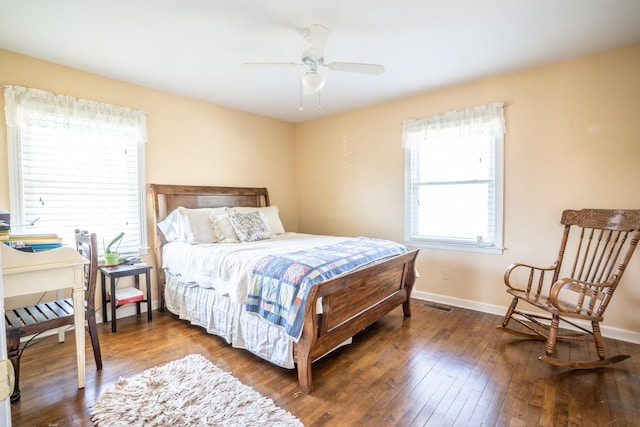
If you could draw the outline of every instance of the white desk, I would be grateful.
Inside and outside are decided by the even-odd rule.
[[[84,265],[89,262],[74,249],[69,247],[63,247],[35,253],[22,252],[8,247],[5,243],[0,243],[0,254],[2,258],[2,269],[4,298],[9,297],[39,293],[67,288],[72,288],[73,307],[84,307]],[[74,309],[74,323],[77,359],[78,381],[78,388],[84,388],[85,382],[85,314],[84,309]]]

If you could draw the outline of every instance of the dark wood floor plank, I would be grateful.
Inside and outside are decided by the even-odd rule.
[[[21,377],[22,400],[12,405],[13,426],[89,426],[89,406],[121,376],[129,376],[193,353],[201,354],[298,417],[308,426],[429,426],[506,426],[557,425],[561,426],[606,425],[616,426],[635,425],[640,418],[640,345],[604,339],[608,355],[619,353],[631,354],[633,358],[604,369],[583,371],[546,365],[537,359],[544,351],[544,342],[521,340],[494,329],[501,317],[457,308],[449,312],[423,306],[422,302],[414,301],[412,318],[404,319],[401,310],[395,310],[354,338],[354,343],[314,363],[314,391],[310,396],[299,392],[295,371],[276,367],[242,350],[232,348],[222,339],[208,335],[200,328],[191,326],[168,313],[154,313],[153,322],[147,323],[145,314],[118,320],[118,333],[110,333],[110,325],[99,325],[104,369],[95,371],[90,343],[87,347],[86,389],[78,390],[76,380],[74,336],[68,332],[65,344],[58,344],[55,336],[36,342],[23,353]],[[578,343],[558,344],[558,355],[588,358],[596,353]]]
[[[503,370],[499,369],[496,360],[496,352],[491,348],[486,348],[485,353],[487,358],[487,362],[485,368],[481,373],[486,383],[471,414],[470,419],[482,423],[493,425],[496,423],[500,410],[500,406],[495,403],[499,400],[502,400],[501,393],[499,393],[500,384],[504,382]]]

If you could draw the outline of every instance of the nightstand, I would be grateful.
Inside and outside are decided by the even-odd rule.
[[[147,315],[148,321],[152,321],[151,298],[150,271],[153,267],[144,263],[129,265],[120,265],[113,267],[109,267],[103,266],[99,267],[101,275],[102,299],[103,322],[107,323],[107,314],[106,307],[107,303],[111,303],[111,316],[112,332],[116,332],[116,309],[121,306],[128,303],[136,303],[136,308],[137,314],[141,314],[141,302],[147,302]],[[130,276],[134,276],[135,283],[135,287],[128,287],[116,289],[116,279]],[[146,284],[146,295],[140,291],[140,275],[145,274]],[[110,277],[110,292],[108,297],[107,295],[106,277]]]

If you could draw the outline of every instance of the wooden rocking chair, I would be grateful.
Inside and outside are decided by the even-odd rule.
[[[508,267],[504,275],[507,292],[514,297],[502,323],[498,328],[520,337],[546,340],[545,354],[538,359],[553,365],[581,369],[597,368],[628,359],[630,355],[616,355],[606,359],[599,323],[603,320],[605,311],[618,285],[640,239],[640,210],[620,210],[585,209],[581,210],[564,210],[561,221],[565,228],[556,261],[549,267],[537,267],[525,264],[514,264]],[[594,342],[599,360],[581,361],[561,360],[553,357],[557,339]],[[547,313],[539,314],[522,311],[516,308],[520,299]],[[561,321],[570,326],[568,329],[559,329]],[[525,328],[513,328],[512,320]],[[565,257],[568,265],[563,268]],[[575,254],[572,260],[568,254]]]

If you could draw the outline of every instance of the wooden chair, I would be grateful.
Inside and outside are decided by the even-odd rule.
[[[46,302],[19,308],[5,310],[8,355],[15,372],[15,383],[13,392],[11,396],[11,403],[20,399],[19,381],[20,365],[20,357],[35,336],[46,331],[74,324],[74,309],[72,299],[68,298],[61,300]],[[86,231],[75,230],[76,246],[79,252],[90,261],[85,267],[85,317],[87,321],[97,370],[102,369],[102,362],[95,313],[95,294],[98,268],[97,241],[96,233],[89,235]],[[21,337],[34,335],[21,349],[20,344]],[[60,341],[63,342],[64,334],[60,333]]]
[[[537,267],[525,264],[514,264],[508,267],[504,275],[507,292],[514,297],[499,329],[521,337],[546,340],[545,355],[538,359],[554,365],[582,369],[598,368],[627,359],[629,355],[617,355],[606,358],[599,325],[640,239],[640,210],[620,210],[585,209],[581,210],[564,210],[561,221],[564,230],[556,261],[548,267]],[[599,360],[577,361],[561,360],[553,356],[558,339],[594,342]],[[538,309],[535,313],[522,311],[516,308],[520,300]],[[569,328],[560,329],[560,321]]]

